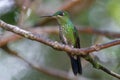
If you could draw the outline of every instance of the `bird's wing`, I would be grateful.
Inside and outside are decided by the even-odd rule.
[[[75,26],[74,28],[74,32],[75,42],[76,40],[74,47],[76,48],[80,48],[80,43],[79,34]]]

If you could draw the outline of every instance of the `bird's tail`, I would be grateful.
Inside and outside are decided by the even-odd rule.
[[[79,55],[77,56],[76,57],[76,58],[72,56],[70,56],[72,68],[74,75],[75,75],[79,74],[77,73],[82,74],[82,70],[80,57]]]

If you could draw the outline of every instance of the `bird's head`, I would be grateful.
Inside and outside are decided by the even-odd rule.
[[[58,11],[52,15],[46,16],[41,16],[44,17],[50,17],[54,18],[58,20],[64,20],[69,19],[69,15],[68,12],[64,11]]]
[[[62,21],[69,19],[69,15],[68,12],[64,11],[58,11],[52,15],[53,17],[54,18],[55,18],[59,21],[63,20]]]
[[[64,11],[58,11],[52,15],[53,17],[58,18],[68,17],[69,13],[68,15],[68,12]]]

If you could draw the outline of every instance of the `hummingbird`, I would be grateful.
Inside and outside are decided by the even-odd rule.
[[[59,31],[60,39],[63,44],[68,45],[73,48],[80,48],[80,41],[78,32],[76,28],[73,24],[71,20],[68,12],[66,11],[58,11],[52,15],[48,16],[41,16],[44,17],[51,17],[56,19],[59,25]],[[68,55],[70,58],[71,63],[72,67],[72,68],[74,75],[81,74],[82,74],[82,70],[80,57],[82,56],[78,55],[72,55],[68,53]]]

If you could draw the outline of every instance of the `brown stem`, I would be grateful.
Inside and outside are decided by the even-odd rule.
[[[21,36],[14,34],[12,35],[11,35],[8,37],[0,39],[0,47],[4,46],[5,45],[10,42],[15,41],[22,38]]]

